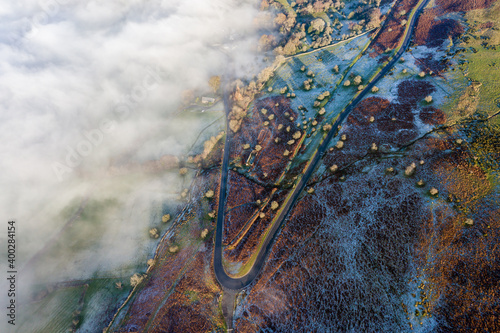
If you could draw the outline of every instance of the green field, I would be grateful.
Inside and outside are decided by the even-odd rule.
[[[24,306],[20,306],[19,311],[19,323],[16,332],[22,333],[27,332],[38,333],[49,332],[58,333],[67,332],[71,327],[73,319],[73,313],[79,309],[79,300],[86,287],[81,286],[79,287],[66,288],[54,292],[48,295],[39,302],[31,303]]]
[[[466,54],[468,62],[468,77],[472,80],[482,83],[479,93],[479,98],[478,109],[490,115],[500,110],[500,60],[499,56],[500,48],[500,4],[498,2],[488,9],[476,10],[469,12],[466,16],[467,22],[471,27],[470,36],[465,45],[470,49]],[[491,27],[485,26],[485,24],[493,25]]]

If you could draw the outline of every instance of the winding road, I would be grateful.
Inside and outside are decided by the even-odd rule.
[[[229,276],[226,272],[223,266],[223,253],[222,242],[224,226],[226,197],[227,195],[227,184],[229,167],[229,145],[231,134],[226,120],[226,134],[220,185],[214,253],[214,269],[216,277],[222,287],[232,290],[241,290],[250,284],[256,277],[264,265],[267,257],[271,249],[278,231],[292,209],[323,156],[331,141],[337,134],[337,128],[345,119],[354,108],[366,95],[385,74],[392,68],[409,46],[413,32],[417,19],[429,1],[430,0],[421,0],[411,17],[406,30],[404,39],[396,53],[383,69],[374,77],[361,93],[356,96],[345,108],[334,123],[332,128],[324,139],[311,159],[304,173],[289,196],[285,204],[276,220],[273,224],[266,237],[251,269],[244,276],[236,278]],[[230,102],[228,89],[224,89],[224,99],[226,118],[230,111]]]

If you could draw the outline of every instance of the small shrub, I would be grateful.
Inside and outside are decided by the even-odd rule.
[[[208,229],[206,228],[202,230],[200,234],[200,238],[203,239],[205,239],[207,237],[208,233]]]
[[[144,277],[141,275],[137,273],[135,273],[130,279],[130,283],[132,287],[134,287],[141,283]]]
[[[408,177],[412,176],[415,172],[416,168],[416,164],[414,163],[412,163],[412,164],[408,166],[405,170],[405,175]]]
[[[159,237],[158,230],[157,228],[153,228],[149,230],[149,236],[154,239],[160,238]]]

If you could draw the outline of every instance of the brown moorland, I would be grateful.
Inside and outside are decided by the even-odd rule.
[[[263,187],[249,180],[243,176],[233,171],[230,170],[228,180],[228,188],[229,188],[226,205],[227,209],[225,218],[223,236],[223,244],[226,245],[233,241],[237,235],[251,218],[255,214],[257,214],[259,207],[257,200],[263,202],[267,199],[271,192],[271,189]]]
[[[436,5],[446,13],[455,12],[463,12],[472,10],[477,9],[482,9],[487,8],[497,0],[436,0]]]
[[[329,152],[329,163],[337,161],[339,155],[360,166],[336,172],[315,185],[315,192],[303,197],[296,206],[278,238],[262,274],[247,293],[241,305],[235,326],[238,331],[256,331],[263,326],[277,332],[300,331],[321,331],[325,326],[334,331],[341,331],[348,327],[358,331],[405,331],[432,315],[438,325],[437,331],[471,332],[498,331],[500,259],[500,210],[491,209],[491,199],[500,204],[500,198],[491,191],[491,184],[483,171],[469,162],[473,159],[466,146],[457,146],[455,132],[437,136],[424,137],[399,158],[378,158],[376,154],[367,155],[356,161],[352,156],[362,156],[364,152],[354,152],[360,147],[350,141],[359,139],[356,132],[369,133],[370,140],[383,141],[386,131],[374,129],[374,124],[364,121],[370,116],[378,118],[394,104],[379,98],[371,98],[360,103],[350,123],[340,132],[348,137],[345,150]],[[443,121],[444,116],[436,109],[427,108],[424,117],[430,125]],[[476,216],[471,227],[465,226],[464,206]],[[405,167],[416,162],[416,173],[412,176],[404,176]],[[439,188],[439,196],[428,200],[430,187]],[[415,300],[400,298],[402,294],[415,294]],[[425,181],[423,188],[415,185],[420,178]],[[411,312],[414,322],[405,318]],[[441,199],[451,196],[452,201]],[[341,182],[340,175],[347,177]],[[395,170],[388,173],[389,166]],[[360,171],[367,166],[369,171]]]
[[[416,28],[414,40],[417,45],[425,45],[429,47],[436,47],[441,45],[447,38],[455,38],[459,36],[464,32],[464,28],[456,20],[445,18],[447,19],[439,19],[438,15],[440,11],[436,8],[434,8],[425,11],[418,19],[418,23]]]
[[[248,160],[250,169],[248,173],[263,182],[270,184],[275,183],[282,174],[289,162],[288,158],[283,158],[283,153],[287,150],[291,152],[297,148],[299,140],[295,140],[295,143],[291,145],[287,144],[289,140],[293,140],[293,134],[300,130],[292,119],[297,119],[297,114],[290,106],[290,99],[280,96],[275,96],[261,99],[256,101],[253,108],[247,117],[243,119],[240,131],[232,135],[231,142],[231,160],[240,159],[243,166]],[[249,144],[252,149],[243,149],[244,144]],[[254,148],[259,144],[261,148],[258,152]],[[278,143],[274,142],[276,138],[280,139]],[[267,127],[263,124],[268,121]],[[266,109],[265,114],[261,110]]]
[[[373,47],[374,51],[369,55],[373,57],[384,53],[388,49],[392,50],[398,45],[404,34],[405,27],[402,24],[402,20],[407,19],[408,15],[418,2],[418,0],[399,0],[392,8],[388,18],[381,32],[373,42]],[[399,14],[403,12],[407,13],[404,16]]]

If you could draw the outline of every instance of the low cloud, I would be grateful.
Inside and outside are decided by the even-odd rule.
[[[256,65],[254,51],[257,39],[254,22],[258,1],[205,0],[169,0],[103,1],[49,0],[4,4],[0,10],[0,74],[3,78],[0,82],[0,187],[0,202],[1,220],[17,219],[19,225],[20,251],[25,261],[61,229],[64,221],[55,219],[59,211],[78,198],[92,197],[101,190],[101,183],[114,160],[140,162],[167,154],[180,155],[193,143],[197,133],[186,135],[186,129],[193,125],[185,121],[173,122],[183,91],[194,88],[206,89],[209,76],[224,73],[228,58],[220,51],[229,52],[237,60],[238,69]],[[141,197],[139,209],[146,211],[150,203],[168,199],[171,193],[161,188],[178,180],[168,178],[150,179],[134,185],[142,189],[151,187],[161,192],[147,197],[148,191],[125,191],[122,198],[115,192],[121,205]],[[147,226],[147,221],[138,226],[128,226],[123,229],[133,234]]]

